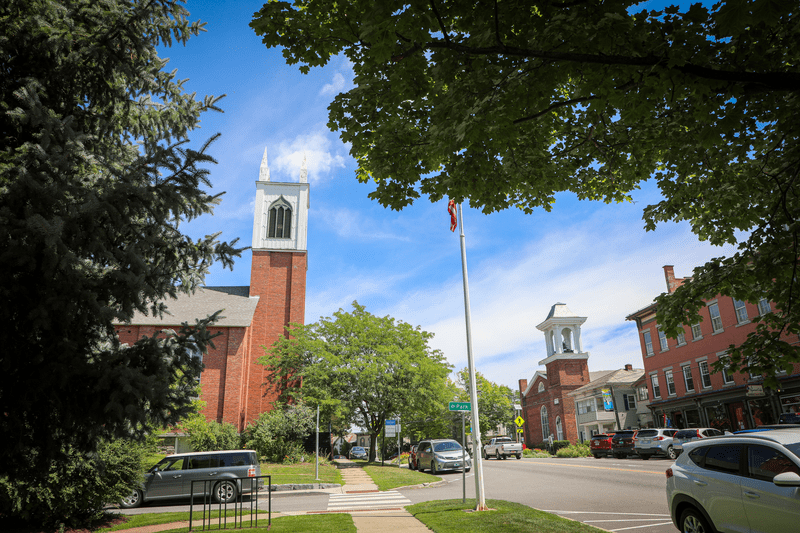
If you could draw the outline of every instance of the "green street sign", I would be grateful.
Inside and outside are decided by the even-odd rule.
[[[467,412],[471,411],[471,402],[449,402],[449,411]]]

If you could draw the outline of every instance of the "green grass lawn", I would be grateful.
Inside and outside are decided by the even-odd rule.
[[[284,464],[261,463],[261,475],[272,475],[271,484],[296,484],[321,483],[334,483],[343,484],[342,477],[335,464],[319,464],[319,482],[315,478],[315,463]]]
[[[468,500],[465,504],[460,500],[430,501],[409,506],[405,508],[424,524],[436,533],[491,532],[516,533],[599,533],[604,531],[593,527],[519,504],[498,500],[487,500],[487,504],[493,511],[474,512],[475,500]]]
[[[439,481],[443,478],[429,474],[410,470],[407,468],[398,468],[396,465],[392,466],[380,466],[380,463],[365,464],[363,467],[364,471],[369,475],[380,491],[390,490],[399,487]]]
[[[317,515],[310,515],[274,517],[270,528],[267,518],[259,518],[258,527],[249,529],[249,518],[245,518],[244,525],[246,531],[254,533],[312,532],[325,533],[355,533],[356,529],[349,514],[321,514]],[[154,513],[134,516],[129,522],[107,529],[100,529],[98,533],[124,530],[145,525],[149,525],[189,521],[189,512],[182,513]],[[174,533],[189,532],[188,528],[178,528],[167,531]],[[216,519],[207,530],[218,529],[218,523]],[[232,521],[226,525],[231,529]],[[198,523],[195,527],[195,531],[200,527]]]

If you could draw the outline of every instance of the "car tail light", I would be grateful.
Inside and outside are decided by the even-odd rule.
[[[697,433],[697,438],[702,438],[702,436],[699,429],[698,429],[696,433]]]
[[[672,468],[668,468],[665,473],[666,473],[666,478],[670,478],[673,477],[673,472]]]
[[[248,469],[248,477],[255,477],[256,473],[256,469],[253,467],[252,467]]]
[[[660,441],[665,439],[664,438],[663,436],[659,436],[655,438],[652,440],[656,440]]]

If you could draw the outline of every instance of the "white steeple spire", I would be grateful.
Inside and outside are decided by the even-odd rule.
[[[260,168],[259,175],[259,181],[270,181],[270,170],[268,165],[267,148],[265,148]]]
[[[307,177],[308,173],[307,167],[306,156],[304,152],[304,157],[301,168],[299,178],[299,182],[302,183],[307,183],[308,181]]]

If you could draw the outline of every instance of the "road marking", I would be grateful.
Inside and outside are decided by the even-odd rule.
[[[345,494],[343,495],[331,494],[329,499],[327,511],[333,511],[375,509],[400,508],[411,503],[411,501],[397,491],[385,491],[381,492],[365,493],[351,495]]]
[[[657,524],[649,524],[624,528],[610,530],[610,531],[615,532],[629,530],[634,529],[638,529],[648,527],[654,527],[666,525],[673,525],[673,521],[668,521],[670,522],[665,522]]]
[[[640,473],[653,474],[664,476],[664,472],[657,472],[646,470],[619,468],[573,464],[554,463],[541,461],[537,461],[533,462],[525,462],[524,464],[546,465],[553,466],[563,466],[579,468],[599,469]]]
[[[613,512],[606,511],[606,512],[578,511],[571,511],[549,510],[544,510],[544,512],[562,514],[601,514],[605,515],[626,516],[640,516],[667,517],[671,516],[667,514],[643,513],[635,513]]]

